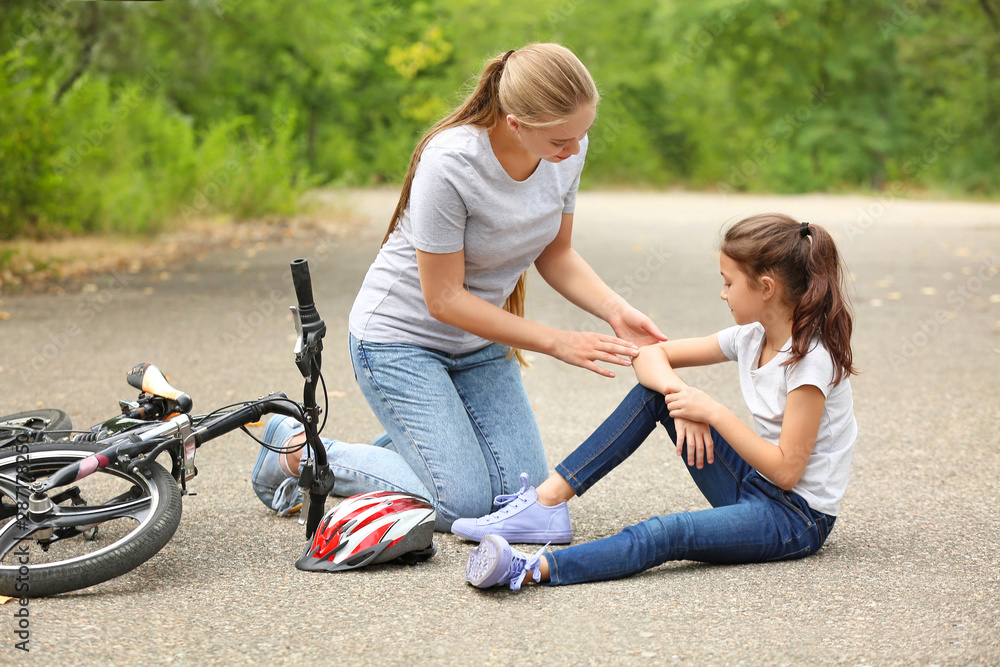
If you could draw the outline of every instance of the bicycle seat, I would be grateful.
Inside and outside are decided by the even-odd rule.
[[[194,403],[190,396],[172,387],[161,371],[151,363],[147,362],[136,365],[127,374],[127,382],[135,388],[152,395],[173,401],[178,412],[189,413]]]

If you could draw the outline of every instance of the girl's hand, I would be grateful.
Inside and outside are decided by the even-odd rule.
[[[613,378],[616,374],[594,363],[599,361],[630,367],[632,358],[638,354],[638,347],[627,340],[607,335],[590,332],[563,332],[557,340],[551,356],[564,362],[584,368],[603,376]]]
[[[659,330],[649,317],[631,306],[627,307],[607,320],[617,336],[639,346],[650,345],[661,342],[666,341],[667,337]]]
[[[682,419],[710,424],[715,410],[719,404],[713,399],[702,391],[689,386],[668,386],[664,393],[670,416],[675,419]]]
[[[677,455],[682,457],[686,443],[687,447],[687,464],[701,469],[705,463],[714,464],[714,445],[709,424],[702,422],[692,421],[681,418],[674,418],[674,423],[676,434]]]

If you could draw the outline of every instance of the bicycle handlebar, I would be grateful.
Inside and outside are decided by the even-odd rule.
[[[303,258],[301,258],[290,261],[293,284],[299,309],[303,309],[314,306],[314,301],[310,274],[307,260]]]
[[[264,414],[283,414],[303,421],[304,416],[298,406],[293,402],[282,392],[277,392],[263,399],[257,400],[250,404],[227,413],[211,421],[207,424],[200,425],[191,432],[198,446],[208,441],[237,429],[246,424],[259,421]]]
[[[297,302],[297,312],[301,329],[303,344],[313,346],[316,353],[322,349],[322,339],[326,331],[326,326],[315,306],[310,274],[307,259],[300,258],[291,261],[290,265]]]
[[[299,338],[296,345],[296,364],[305,380],[303,391],[303,420],[307,443],[312,449],[313,465],[304,468],[299,480],[299,486],[307,492],[308,505],[306,529],[307,539],[312,537],[324,513],[325,499],[334,486],[335,480],[329,468],[325,449],[318,434],[320,410],[316,402],[316,390],[322,363],[323,337],[326,332],[326,326],[315,307],[307,259],[292,260],[290,264],[298,305],[293,311],[297,319]]]

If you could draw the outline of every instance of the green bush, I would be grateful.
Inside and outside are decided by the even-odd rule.
[[[329,0],[208,0],[190,3],[41,3],[7,0],[0,5],[0,208],[0,237],[59,232],[145,232],[195,217],[246,218],[293,212],[301,191],[319,183],[359,185],[399,181],[422,132],[460,100],[488,57],[533,41],[558,41],[574,49],[593,74],[603,96],[591,142],[584,185],[687,186],[732,191],[880,190],[892,183],[914,189],[941,189],[957,195],[997,196],[1000,185],[1000,42],[995,18],[983,3],[901,3],[896,0],[711,0],[700,2],[637,0],[609,3],[455,0],[333,2]]]
[[[61,137],[61,116],[51,107],[46,82],[32,70],[33,61],[16,50],[0,56],[0,173],[0,239],[5,239],[57,225],[62,221],[69,199],[63,189],[63,179],[56,165]]]
[[[26,74],[28,64],[14,55],[5,57],[0,68],[0,92],[5,100],[0,118],[5,130],[0,136],[0,232],[6,238],[28,233],[43,234],[57,231],[140,233],[154,232],[174,220],[226,215],[243,218],[294,212],[299,195],[314,183],[298,159],[299,151],[294,141],[295,113],[275,113],[270,124],[259,128],[249,116],[216,123],[198,135],[189,120],[170,106],[154,81],[130,82],[114,90],[107,78],[83,77],[56,107],[39,77]]]

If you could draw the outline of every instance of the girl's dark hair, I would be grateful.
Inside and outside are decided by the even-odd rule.
[[[809,352],[814,338],[819,338],[830,354],[834,367],[833,385],[858,372],[854,365],[850,341],[853,328],[853,319],[850,303],[845,295],[844,272],[838,251],[830,234],[820,225],[799,222],[784,214],[770,213],[753,216],[740,220],[725,231],[719,250],[739,265],[753,288],[759,287],[762,276],[769,276],[783,283],[788,304],[793,307],[790,364],[796,363]]]

